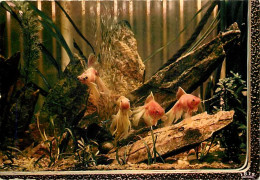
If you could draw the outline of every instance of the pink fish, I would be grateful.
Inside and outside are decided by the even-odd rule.
[[[167,126],[172,124],[172,122],[176,123],[175,122],[182,117],[183,113],[185,118],[191,117],[192,113],[192,112],[196,112],[201,101],[200,98],[190,94],[187,94],[180,86],[179,88],[176,96],[178,101],[175,104],[165,115],[167,116],[167,119],[164,120],[164,125]]]
[[[133,125],[136,126],[137,126],[141,118],[143,118],[144,121],[147,126],[157,125],[157,121],[163,117],[165,113],[164,109],[154,100],[154,97],[152,91],[151,93],[147,98],[144,105],[145,106],[141,106],[137,108],[133,111],[134,115],[133,120]]]
[[[77,78],[81,83],[86,85],[88,86],[90,90],[90,94],[92,101],[95,106],[97,106],[99,98],[100,98],[100,93],[106,94],[110,94],[110,92],[108,88],[107,88],[105,84],[100,77],[98,72],[94,67],[97,63],[96,57],[92,54],[90,54],[88,60],[88,68],[79,76]]]
[[[89,67],[88,69],[84,71],[81,75],[77,77],[78,79],[81,83],[89,86],[91,82],[92,83],[96,83],[96,80],[98,76],[98,72],[92,67]]]
[[[130,101],[126,97],[122,96],[117,100],[117,103],[119,107],[119,109],[117,114],[112,116],[112,122],[110,127],[110,131],[112,135],[115,135],[115,141],[123,139],[127,137],[131,129],[131,124],[129,118],[132,112],[130,110]]]

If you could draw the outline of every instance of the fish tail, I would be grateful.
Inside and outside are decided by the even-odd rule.
[[[175,117],[174,120],[175,118],[174,123],[175,123],[181,118],[183,113],[183,109],[179,107],[179,106],[175,104],[172,110]]]
[[[133,114],[133,118],[132,121],[134,126],[137,126],[139,122],[145,111],[145,110],[144,106],[143,106],[136,108],[133,112],[134,116]]]
[[[110,131],[113,136],[115,134],[117,130],[118,120],[118,115],[113,115],[112,118],[112,122],[110,126]]]
[[[164,126],[168,126],[172,124],[173,120],[175,119],[175,115],[172,110],[171,108],[166,114],[165,113],[166,118],[162,118],[162,119],[164,122]]]
[[[122,133],[119,139],[124,139],[128,136],[131,129],[131,124],[129,120],[129,116],[126,114],[127,115],[123,115],[122,118],[122,122],[121,122],[123,127],[122,128]]]

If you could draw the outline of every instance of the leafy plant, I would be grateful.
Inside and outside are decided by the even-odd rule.
[[[35,163],[35,166],[37,163],[38,165],[40,160],[47,156],[49,159],[50,160],[49,163],[48,167],[55,165],[55,164],[60,158],[62,154],[60,149],[61,143],[66,136],[67,133],[70,133],[72,138],[74,139],[74,137],[70,129],[66,128],[64,128],[58,133],[55,129],[53,118],[50,118],[50,124],[48,129],[51,129],[52,131],[52,136],[47,137],[45,130],[42,131],[40,128],[39,120],[38,116],[36,116],[37,120],[37,126],[43,141],[44,146],[45,147],[41,149],[45,152]]]
[[[153,164],[151,163],[156,163],[157,156],[158,154],[158,156],[163,163],[164,163],[164,161],[160,154],[156,149],[156,146],[157,136],[154,136],[153,129],[151,125],[151,133],[153,145],[153,149],[152,150],[153,154],[152,156],[151,149],[145,141],[139,136],[142,140],[145,146],[147,151],[148,161],[148,165]]]
[[[22,2],[17,1],[13,2],[16,6],[14,7],[20,12],[16,14],[20,20],[21,23],[20,23],[23,35],[24,42],[23,46],[24,46],[23,58],[25,62],[24,67],[25,77],[26,81],[28,81],[32,79],[34,70],[37,69],[36,63],[39,58],[39,54],[40,50],[39,46],[40,42],[39,37],[39,31],[41,30],[41,26],[39,24],[38,19],[34,12],[29,7],[29,2]]]
[[[236,162],[241,162],[238,158],[240,152],[245,152],[246,144],[247,123],[246,112],[246,99],[245,95],[246,91],[246,83],[241,77],[238,73],[233,73],[231,70],[231,77],[224,78],[219,80],[215,93],[211,100],[210,107],[212,112],[223,110],[226,111],[231,110],[235,110],[234,121],[226,128],[217,135],[217,140],[219,140],[224,148],[226,148],[226,156],[224,160]]]
[[[7,11],[16,19],[20,26],[22,31],[23,39],[23,45],[24,49],[23,54],[24,64],[21,64],[22,69],[20,70],[22,75],[25,80],[25,84],[28,84],[30,82],[34,82],[35,72],[42,78],[44,82],[48,89],[52,88],[51,87],[46,78],[38,68],[37,63],[39,59],[39,55],[41,51],[46,55],[48,60],[50,60],[53,65],[57,68],[60,74],[60,67],[49,51],[45,47],[41,42],[39,38],[39,32],[42,28],[39,23],[39,20],[35,13],[31,8],[31,4],[28,2],[16,1],[8,3],[6,2],[1,2],[1,6]]]
[[[81,139],[77,141],[78,143],[78,148],[76,152],[77,158],[78,156],[78,161],[84,166],[93,166],[97,165],[97,162],[96,157],[99,153],[98,147],[98,143],[94,141],[90,141],[90,143],[86,143],[82,137]]]

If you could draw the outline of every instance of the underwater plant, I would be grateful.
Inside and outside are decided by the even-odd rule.
[[[140,140],[141,139],[145,146],[147,153],[147,161],[148,165],[153,164],[151,163],[156,163],[157,156],[158,154],[158,156],[163,163],[165,163],[163,158],[162,158],[160,154],[156,149],[157,134],[154,138],[154,134],[152,126],[151,125],[150,130],[152,138],[152,148],[153,146],[152,150],[148,145],[142,138],[142,137],[139,136]],[[152,154],[153,152],[153,156]]]
[[[231,70],[231,76],[220,80],[217,84],[217,89],[216,87],[215,93],[210,101],[209,106],[212,107],[210,111],[214,112],[222,110],[226,111],[231,110],[235,110],[234,121],[232,124],[216,135],[216,140],[220,141],[222,146],[226,149],[225,153],[227,161],[231,160],[240,163],[239,156],[240,152],[245,152],[246,148],[247,125],[246,114],[246,110],[245,112],[246,106],[246,83],[238,73],[233,73]]]
[[[40,45],[39,32],[42,28],[39,23],[38,18],[33,10],[29,8],[30,4],[29,2],[24,2],[14,1],[15,7],[19,13],[17,13],[20,23],[23,35],[23,48],[24,46],[23,57],[24,63],[22,71],[25,77],[25,81],[28,82],[33,80],[35,70],[38,69],[37,64],[39,59],[40,51]]]
[[[99,153],[98,147],[98,143],[94,141],[90,141],[89,143],[86,143],[82,137],[81,139],[77,141],[78,143],[78,148],[75,153],[78,158],[78,160],[81,164],[82,165],[86,167],[90,166],[94,166],[97,165],[97,159],[96,157]]]
[[[53,86],[49,86],[48,91],[44,99],[45,101],[39,113],[38,128],[42,137],[44,153],[34,164],[40,166],[40,162],[48,156],[49,167],[55,166],[62,157],[69,152],[73,158],[78,157],[78,162],[84,166],[96,166],[99,153],[107,154],[112,153],[113,146],[102,152],[102,144],[108,140],[98,137],[97,129],[108,130],[110,125],[110,133],[102,133],[106,136],[116,135],[108,141],[114,140],[119,141],[124,140],[129,143],[131,124],[129,120],[130,112],[130,105],[127,99],[131,99],[131,105],[134,109],[134,117],[133,124],[137,126],[142,117],[146,125],[150,127],[151,135],[142,133],[142,137],[150,136],[145,139],[149,142],[149,146],[144,142],[147,154],[140,156],[148,156],[148,164],[156,163],[158,157],[164,162],[160,154],[164,157],[168,155],[163,152],[160,145],[164,140],[159,133],[154,134],[152,126],[157,124],[159,119],[165,120],[165,114],[164,109],[176,101],[175,94],[180,85],[189,93],[198,87],[216,68],[216,64],[220,64],[225,56],[224,46],[227,41],[231,41],[223,32],[209,43],[197,48],[216,26],[218,14],[202,39],[189,48],[198,35],[217,3],[213,2],[205,17],[186,47],[174,57],[180,57],[175,63],[168,61],[169,66],[160,71],[144,84],[145,67],[137,51],[137,43],[130,25],[127,21],[114,22],[108,26],[101,16],[101,44],[95,35],[95,41],[98,45],[96,52],[80,31],[72,19],[57,1],[58,6],[65,15],[77,33],[85,42],[91,46],[92,52],[96,55],[90,54],[88,60],[74,39],[74,47],[80,54],[73,54],[71,49],[66,42],[56,23],[43,12],[31,4],[30,8],[40,17],[36,16],[46,32],[64,48],[70,59],[70,63],[62,72],[59,64],[42,44],[39,44],[40,49],[49,59],[59,72],[59,81]],[[127,163],[130,152],[127,148],[122,150],[122,143],[118,142],[115,158],[121,165]],[[188,143],[192,144],[196,139],[196,144],[201,142],[200,136],[205,135],[198,130],[197,136],[185,136]],[[200,100],[196,99],[196,103],[188,110],[184,109],[178,110],[181,115],[185,112],[187,116],[191,115],[191,111],[196,111]],[[116,102],[119,97],[128,97],[123,99],[128,102],[120,102],[118,113],[116,111]],[[177,130],[173,132],[173,136],[180,132],[185,134],[184,128],[179,126]],[[40,128],[40,123],[48,122],[49,127],[45,126],[43,132]],[[235,29],[229,37],[237,38]],[[186,56],[181,57],[186,51],[193,51]],[[181,100],[185,95],[184,91],[178,96]],[[176,147],[171,147],[168,152],[176,151]],[[201,157],[206,156],[205,150],[201,153]],[[141,131],[138,127],[133,134]],[[185,128],[189,122],[185,121]],[[181,147],[188,146],[183,143]],[[44,79],[44,74],[39,75]],[[204,8],[212,2],[208,2]],[[94,124],[98,128],[93,128]],[[70,153],[74,148],[74,152]]]

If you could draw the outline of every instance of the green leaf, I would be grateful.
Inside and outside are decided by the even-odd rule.
[[[50,18],[44,13],[34,6],[35,5],[30,4],[30,8],[32,8],[35,12],[37,14],[43,19],[40,21],[44,27],[50,34],[52,36],[57,39],[57,40],[60,44],[64,48],[68,55],[71,61],[74,62],[74,57],[68,45],[65,40],[60,31]],[[51,29],[52,27],[55,31],[55,32]]]
[[[118,163],[118,164],[122,165],[121,164],[118,154],[118,147],[116,150],[116,159]]]
[[[222,89],[221,88],[217,88],[215,91],[215,93],[217,93],[221,91]]]
[[[1,1],[1,6],[7,11],[17,20],[20,25],[22,25],[22,24],[21,20],[9,5],[4,1],[2,3]]]
[[[247,130],[247,126],[243,124],[239,126],[238,129]]]
[[[57,70],[60,78],[62,74],[61,66],[60,68],[60,66],[49,51],[48,50],[41,42],[39,45],[41,50],[43,53],[44,54],[45,54],[47,58],[54,66]]]
[[[236,109],[242,113],[244,113],[242,114],[246,117],[247,114],[245,110],[239,107],[235,107],[235,109]]]
[[[210,25],[206,31],[196,43],[189,49],[187,53],[191,52],[192,51],[198,47],[203,41],[204,40],[210,35],[213,30],[217,28],[218,25],[220,20],[218,20],[218,22],[217,19],[218,19],[220,11],[219,13],[218,11],[218,13]],[[217,22],[214,26],[214,23],[217,21]]]
[[[147,144],[142,138],[143,137],[139,136],[142,141],[144,144],[147,150],[148,160],[148,164],[149,166],[152,162],[152,157],[149,146]]]
[[[94,54],[95,54],[95,51],[92,45],[91,44],[84,36],[77,27],[71,18],[63,8],[58,1],[55,0],[56,3],[64,13],[68,19],[71,23],[74,28],[79,35],[91,48]]]
[[[38,68],[35,68],[35,70],[40,76],[42,78],[48,89],[51,89],[51,87],[49,83],[47,81],[45,77],[40,71]]]

